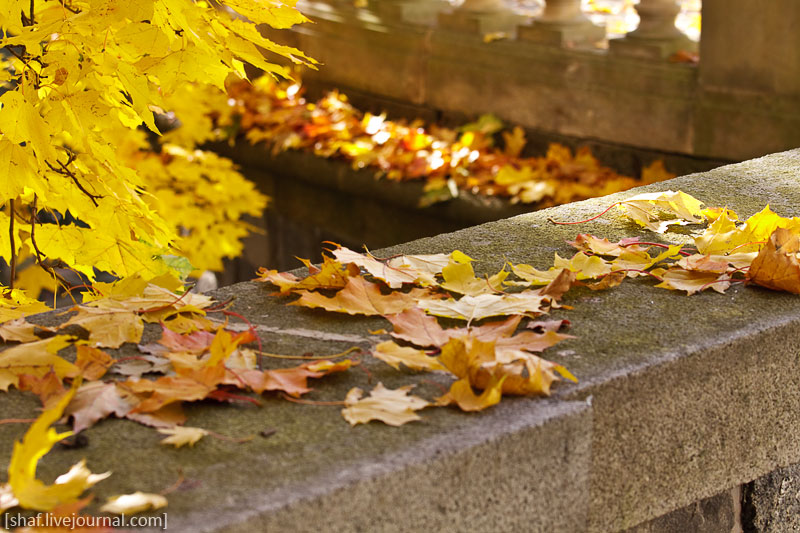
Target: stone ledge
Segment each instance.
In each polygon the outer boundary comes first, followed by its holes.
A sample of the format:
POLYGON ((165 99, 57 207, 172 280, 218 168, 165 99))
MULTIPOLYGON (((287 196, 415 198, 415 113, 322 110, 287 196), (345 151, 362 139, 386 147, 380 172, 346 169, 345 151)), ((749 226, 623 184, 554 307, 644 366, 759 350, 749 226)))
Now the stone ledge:
MULTIPOLYGON (((42 461, 45 477, 86 456, 93 471, 116 471, 94 491, 100 495, 137 490, 157 492, 175 481, 178 467, 198 486, 170 495, 170 523, 182 531, 251 531, 256 528, 345 531, 470 530, 615 531, 627 529, 764 475, 780 466, 800 462, 800 297, 739 285, 723 295, 702 293, 691 297, 660 289, 641 279, 602 293, 572 292, 565 301, 576 309, 552 314, 572 320, 571 338, 544 355, 567 366, 582 382, 559 385, 551 399, 510 399, 476 416, 442 408, 423 413, 426 421, 394 429, 378 424, 349 428, 335 408, 295 405, 265 397, 262 409, 201 404, 187 409, 192 424, 235 436, 254 434, 268 426, 279 429, 273 437, 237 444, 205 439, 192 450, 171 450, 157 444, 160 434, 129 422, 110 420, 87 431, 89 447, 79 450, 55 450, 42 461)), ((569 253, 564 241, 583 231, 613 239, 642 234, 632 224, 613 214, 578 227, 552 226, 546 218, 577 220, 595 214, 614 201, 645 191, 680 189, 713 205, 726 205, 747 217, 768 203, 782 216, 800 215, 800 149, 609 196, 545 210, 393 247, 376 253, 437 253, 459 249, 475 258, 480 274, 498 270, 503 259, 547 266, 554 252, 569 253)), ((249 318, 262 333, 265 351, 327 355, 354 344, 367 347, 373 338, 366 332, 386 326, 382 319, 343 317, 285 305, 262 284, 243 283, 217 290, 218 298, 237 296, 233 309, 249 318)), ((311 397, 323 400, 340 399, 351 386, 368 387, 366 373, 352 372, 328 377, 311 397)), ((29 417, 35 404, 29 397, 14 393, 0 396, 0 408, 6 417, 29 417)), ((395 388, 409 380, 378 362, 365 362, 373 378, 395 388)), ((0 425, 0 454, 6 458, 25 428, 0 425)), ((119 355, 133 355, 135 348, 124 346, 119 355)), ((149 327, 144 343, 158 334, 149 327)))

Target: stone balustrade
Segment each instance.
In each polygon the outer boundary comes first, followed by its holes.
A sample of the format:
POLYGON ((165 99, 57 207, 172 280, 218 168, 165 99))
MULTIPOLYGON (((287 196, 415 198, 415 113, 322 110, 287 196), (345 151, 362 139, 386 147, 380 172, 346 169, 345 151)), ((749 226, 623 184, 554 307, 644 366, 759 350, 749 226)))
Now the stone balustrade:
POLYGON ((800 145, 800 33, 793 30, 800 24, 800 3, 790 0, 756 3, 749 0, 704 0, 702 36, 699 46, 674 27, 677 5, 674 0, 644 0, 637 7, 642 23, 623 39, 612 39, 606 50, 601 28, 589 23, 578 10, 578 0, 548 0, 541 15, 533 20, 498 0, 470 0, 458 7, 442 0, 371 0, 365 8, 353 9, 353 2, 301 2, 299 6, 316 23, 270 34, 273 38, 301 49, 325 64, 319 71, 302 74, 311 91, 336 87, 374 111, 455 122, 489 112, 534 131, 580 139, 590 138, 617 145, 713 159, 741 160, 800 145), (668 60, 675 51, 683 51, 680 63, 668 60), (690 61, 699 47, 699 64, 690 61))

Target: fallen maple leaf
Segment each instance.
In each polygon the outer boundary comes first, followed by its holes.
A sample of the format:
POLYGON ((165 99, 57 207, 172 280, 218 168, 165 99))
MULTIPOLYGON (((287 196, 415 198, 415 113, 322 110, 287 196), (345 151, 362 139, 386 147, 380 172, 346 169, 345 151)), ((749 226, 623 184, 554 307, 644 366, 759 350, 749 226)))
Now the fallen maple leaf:
POLYGON ((118 311, 105 308, 98 308, 83 306, 76 306, 68 311, 77 311, 76 315, 60 326, 62 328, 72 325, 77 325, 89 332, 89 342, 97 346, 113 348, 119 348, 124 342, 139 343, 144 329, 142 318, 132 311, 124 310, 118 311))
POLYGON ((410 347, 404 347, 399 345, 392 341, 387 341, 377 345, 371 354, 375 357, 385 362, 399 371, 401 363, 411 370, 423 371, 444 370, 444 368, 438 361, 436 357, 432 357, 428 355, 422 350, 410 347))
POLYGON ((49 511, 59 505, 75 501, 87 489, 110 475, 110 473, 93 474, 85 467, 85 461, 81 461, 73 466, 67 473, 58 477, 52 485, 46 485, 35 477, 39 459, 49 452, 55 443, 71 435, 73 432, 58 433, 50 426, 60 418, 80 385, 80 380, 76 379, 71 389, 52 407, 44 410, 28 429, 21 442, 15 442, 8 468, 8 485, 17 505, 27 509, 49 511))
POLYGON ((386 295, 382 294, 378 286, 360 277, 348 278, 347 286, 330 298, 318 293, 306 291, 297 291, 301 298, 289 304, 314 308, 320 308, 330 311, 345 313, 353 315, 383 315, 399 313, 416 305, 415 299, 409 294, 394 292, 386 295))
POLYGON ((476 277, 471 263, 467 262, 463 263, 452 262, 442 269, 443 282, 439 285, 443 289, 460 294, 472 296, 502 292, 503 282, 509 273, 503 270, 486 279, 476 277))
POLYGON ((121 396, 115 383, 109 383, 97 381, 82 384, 64 412, 64 416, 71 416, 73 420, 73 430, 75 434, 80 432, 112 414, 119 418, 125 417, 132 410, 132 405, 121 396))
POLYGON ((761 250, 749 269, 747 277, 749 281, 770 289, 786 291, 795 294, 800 294, 800 261, 798 261, 798 252, 800 252, 800 236, 795 232, 778 227, 771 235, 766 245, 761 250))
POLYGON ((681 191, 669 191, 640 194, 619 202, 618 206, 621 211, 639 225, 658 233, 664 233, 671 224, 699 224, 705 221, 702 202, 691 196, 681 191), (672 217, 664 220, 663 216, 672 217))
POLYGON ((546 285, 554 281, 561 273, 565 269, 576 273, 576 280, 582 280, 596 278, 606 275, 612 271, 611 264, 597 255, 588 256, 582 252, 578 252, 570 259, 561 258, 556 252, 554 256, 554 266, 544 272, 526 264, 512 264, 511 268, 513 273, 524 280, 524 282, 511 282, 518 285, 546 285))
POLYGON ((37 328, 46 331, 52 331, 52 329, 40 326, 30 323, 24 318, 18 318, 0 324, 0 335, 6 342, 13 341, 25 343, 39 340, 39 338, 34 332, 37 328))
POLYGON ((79 369, 84 380, 96 380, 102 377, 107 371, 117 361, 105 352, 97 348, 78 344, 75 364, 79 369))
POLYGON ((59 335, 48 339, 26 343, 8 348, 0 353, 0 370, 6 377, 0 377, 0 381, 9 380, 12 385, 17 383, 16 375, 28 374, 42 377, 52 369, 59 378, 78 376, 79 369, 76 365, 58 356, 57 352, 70 344, 72 337, 64 335, 59 335))
MULTIPOLYGON (((463 328, 451 328, 445 329, 440 326, 436 318, 427 315, 420 309, 414 308, 397 315, 393 315, 385 317, 393 324, 392 336, 412 343, 422 347, 443 347, 450 339, 468 336, 486 342, 495 342, 498 349, 518 349, 539 352, 571 336, 558 333, 554 330, 548 329, 541 333, 535 332, 524 332, 513 335, 522 318, 519 314, 505 320, 490 322, 482 325, 463 328)), ((564 321, 554 321, 557 330, 564 321)))
POLYGON ((276 270, 268 270, 262 267, 257 271, 258 277, 253 281, 268 282, 280 288, 280 294, 287 294, 295 290, 341 289, 345 286, 349 277, 358 275, 360 271, 357 265, 345 266, 339 261, 328 256, 323 256, 323 264, 319 267, 315 267, 308 259, 300 259, 308 269, 309 273, 305 278, 299 278, 293 274, 286 272, 280 273, 276 270))
POLYGON ((195 427, 177 426, 170 428, 159 428, 157 431, 168 436, 159 442, 165 445, 174 445, 176 449, 186 445, 193 447, 195 443, 199 441, 203 437, 209 434, 207 430, 195 427))
POLYGON ((654 274, 658 275, 664 280, 655 287, 688 291, 686 295, 691 295, 703 290, 710 288, 720 293, 724 293, 730 286, 731 278, 726 274, 721 274, 713 272, 696 271, 679 268, 671 268, 665 271, 655 270, 654 274))
POLYGON ((59 398, 65 394, 66 390, 54 370, 49 370, 44 376, 24 375, 19 376, 19 382, 17 386, 19 390, 32 392, 38 396, 44 408, 50 408, 59 398))
POLYGON ((346 407, 341 411, 343 417, 353 426, 360 423, 366 423, 372 420, 378 420, 393 426, 399 426, 409 422, 422 419, 414 412, 431 405, 427 400, 408 394, 414 385, 404 386, 394 390, 386 388, 379 382, 367 398, 362 398, 364 392, 358 388, 352 388, 347 394, 345 402, 346 407))
POLYGON ((416 305, 433 315, 470 321, 489 317, 516 314, 535 315, 547 312, 543 305, 550 302, 550 298, 543 296, 536 291, 524 291, 519 293, 498 295, 494 294, 484 294, 477 296, 463 296, 460 300, 419 299, 416 305))
POLYGON ((502 388, 505 377, 498 378, 494 378, 483 391, 480 395, 475 394, 470 383, 469 379, 465 378, 453 382, 448 392, 436 400, 436 405, 445 406, 455 403, 462 411, 471 412, 480 411, 496 404, 500 402, 502 398, 502 388))
POLYGON ((345 247, 339 247, 331 251, 335 258, 344 264, 354 264, 370 273, 374 277, 383 281, 391 288, 400 288, 404 283, 409 284, 415 284, 419 282, 422 284, 434 284, 433 276, 428 271, 421 271, 406 265, 394 266, 380 261, 376 259, 370 253, 362 254, 349 249, 345 247))
POLYGON ((167 506, 167 499, 161 495, 137 491, 134 493, 109 497, 106 504, 101 507, 99 511, 117 514, 135 514, 143 511, 154 510, 167 506))

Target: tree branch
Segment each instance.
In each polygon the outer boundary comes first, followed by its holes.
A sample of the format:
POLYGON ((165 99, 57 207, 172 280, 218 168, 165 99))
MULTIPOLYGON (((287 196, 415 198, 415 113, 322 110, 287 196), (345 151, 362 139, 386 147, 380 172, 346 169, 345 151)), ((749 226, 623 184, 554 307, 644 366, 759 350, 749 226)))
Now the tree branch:
POLYGON ((15 199, 10 199, 9 202, 10 217, 9 228, 10 245, 11 249, 10 262, 10 275, 9 288, 13 290, 16 274, 16 263, 17 259, 16 255, 15 232, 15 224, 14 220, 15 214, 15 199))
MULTIPOLYGON (((58 165, 62 168, 60 169, 55 168, 49 161, 44 161, 50 169, 56 173, 70 177, 74 183, 79 189, 82 192, 91 200, 96 208, 98 204, 96 200, 103 197, 100 195, 93 195, 81 184, 73 172, 62 162, 58 161, 58 165)), ((67 165, 74 159, 71 158, 67 165)))

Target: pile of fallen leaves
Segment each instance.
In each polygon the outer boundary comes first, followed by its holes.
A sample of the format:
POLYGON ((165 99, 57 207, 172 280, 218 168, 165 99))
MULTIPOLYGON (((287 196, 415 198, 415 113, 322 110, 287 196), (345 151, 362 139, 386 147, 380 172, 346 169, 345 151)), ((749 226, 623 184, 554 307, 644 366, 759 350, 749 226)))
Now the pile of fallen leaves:
MULTIPOLYGON (((616 242, 582 233, 569 243, 577 250, 570 258, 555 257, 552 267, 542 270, 527 264, 505 264, 493 275, 477 277, 470 258, 461 252, 381 258, 335 245, 319 266, 304 260, 308 273, 304 277, 262 268, 256 280, 277 287, 277 295, 294 298, 287 304, 349 315, 383 316, 392 327, 390 340, 376 340, 370 355, 412 378, 421 372, 434 372, 449 380, 449 388, 438 397, 426 398, 411 394, 415 382, 392 390, 379 383, 367 394, 353 387, 340 402, 321 402, 342 406, 341 415, 352 425, 376 420, 396 426, 419 419, 419 409, 452 405, 464 411, 478 411, 499 403, 504 395, 548 395, 554 382, 575 379, 567 369, 538 355, 569 336, 559 331, 570 324, 565 320, 541 320, 551 309, 570 309, 559 302, 574 286, 605 291, 634 278, 656 278, 658 287, 684 291, 689 295, 708 289, 723 292, 734 284, 749 284, 800 294, 800 218, 784 218, 766 208, 742 222, 730 208, 709 208, 683 192, 644 193, 615 203, 590 221, 613 209, 658 236, 659 243, 630 238, 616 242), (684 231, 674 244, 666 238, 674 225, 689 226, 691 246, 684 231)), ((236 328, 227 324, 229 317, 247 320, 209 297, 186 292, 167 277, 147 282, 133 277, 110 284, 98 283, 62 324, 50 327, 35 325, 19 315, 27 308, 5 301, 0 334, 7 346, 0 354, 0 390, 12 387, 38 395, 44 409, 12 451, 7 484, 0 486, 0 512, 16 506, 55 513, 77 512, 88 500, 79 500, 83 492, 109 475, 91 473, 82 460, 49 486, 35 477, 38 461, 57 442, 112 415, 150 426, 168 436, 161 442, 180 447, 209 436, 231 440, 245 440, 186 425, 182 404, 204 400, 257 403, 262 394, 276 394, 289 401, 316 403, 298 398, 311 391, 308 380, 348 371, 361 362, 347 352, 319 359, 302 356, 303 364, 284 368, 263 368, 271 355, 263 352, 254 327, 236 328), (138 345, 139 355, 115 358, 103 349, 116 349, 127 343, 138 345), (145 323, 158 323, 162 334, 156 342, 141 343, 145 323), (74 431, 58 434, 51 426, 59 420, 71 420, 74 431)), ((102 509, 108 512, 129 513, 167 505, 163 495, 138 493, 112 497, 102 509)), ((551 221, 557 224, 576 224, 587 221, 551 221)))
POLYGON ((425 193, 420 202, 422 206, 452 198, 465 191, 480 195, 508 197, 512 203, 520 202, 545 207, 603 195, 674 177, 659 160, 644 168, 640 179, 624 176, 601 164, 585 146, 574 155, 569 148, 553 142, 544 157, 521 157, 526 141, 522 128, 502 132, 503 148, 494 147, 494 136, 504 127, 497 118, 487 114, 458 130, 426 125, 421 121, 388 120, 385 115, 363 113, 352 106, 344 94, 332 90, 317 102, 309 103, 303 96, 303 88, 297 83, 279 83, 266 75, 252 82, 231 84, 226 108, 220 107, 218 98, 208 98, 216 104, 212 113, 219 124, 229 126, 235 123, 250 143, 266 142, 276 152, 290 149, 310 151, 321 157, 336 157, 350 162, 355 169, 369 168, 390 180, 425 180, 425 193))

